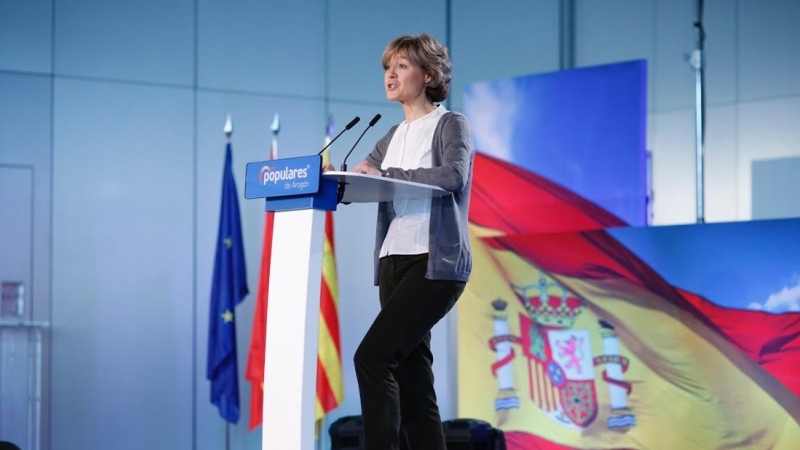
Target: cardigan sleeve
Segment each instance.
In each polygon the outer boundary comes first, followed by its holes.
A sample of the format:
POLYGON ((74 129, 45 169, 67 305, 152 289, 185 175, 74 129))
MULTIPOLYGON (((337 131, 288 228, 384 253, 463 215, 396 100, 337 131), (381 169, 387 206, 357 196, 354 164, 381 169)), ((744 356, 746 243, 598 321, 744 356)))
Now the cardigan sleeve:
POLYGON ((469 182, 471 157, 474 151, 468 122, 464 116, 458 113, 451 113, 441 117, 443 122, 441 127, 439 143, 442 147, 442 160, 441 165, 434 167, 405 170, 398 168, 389 168, 384 172, 385 176, 410 181, 434 185, 451 192, 462 192, 469 182))

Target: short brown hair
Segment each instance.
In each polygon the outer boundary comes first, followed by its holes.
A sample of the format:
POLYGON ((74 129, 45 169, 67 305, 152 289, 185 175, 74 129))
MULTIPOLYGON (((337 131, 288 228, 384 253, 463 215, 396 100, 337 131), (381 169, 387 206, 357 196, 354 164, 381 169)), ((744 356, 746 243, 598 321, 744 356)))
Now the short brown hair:
POLYGON ((400 52, 404 53, 408 59, 419 67, 433 79, 426 86, 426 96, 433 102, 441 102, 447 98, 449 92, 451 79, 451 64, 446 47, 441 44, 429 34, 420 34, 416 36, 407 35, 396 38, 386 46, 382 59, 382 64, 385 69, 393 57, 400 52))

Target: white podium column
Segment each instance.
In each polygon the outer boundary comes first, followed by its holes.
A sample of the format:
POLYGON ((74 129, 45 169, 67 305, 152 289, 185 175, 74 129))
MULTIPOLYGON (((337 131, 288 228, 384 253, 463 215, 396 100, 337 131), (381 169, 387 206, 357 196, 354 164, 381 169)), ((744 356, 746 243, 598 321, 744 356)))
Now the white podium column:
POLYGON ((319 309, 321 282, 325 211, 314 209, 275 212, 266 333, 262 437, 262 450, 310 450, 314 448, 314 425, 316 401, 316 376, 319 309))

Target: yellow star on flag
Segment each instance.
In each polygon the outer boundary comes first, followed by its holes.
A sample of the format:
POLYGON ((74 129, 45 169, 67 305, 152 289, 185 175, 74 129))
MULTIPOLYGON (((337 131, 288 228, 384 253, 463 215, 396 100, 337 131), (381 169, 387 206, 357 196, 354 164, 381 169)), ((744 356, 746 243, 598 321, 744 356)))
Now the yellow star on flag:
POLYGON ((229 237, 224 239, 224 243, 227 249, 230 249, 232 246, 232 239, 229 237))
POLYGON ((224 322, 227 323, 231 323, 233 320, 233 314, 230 310, 226 310, 221 316, 224 322))

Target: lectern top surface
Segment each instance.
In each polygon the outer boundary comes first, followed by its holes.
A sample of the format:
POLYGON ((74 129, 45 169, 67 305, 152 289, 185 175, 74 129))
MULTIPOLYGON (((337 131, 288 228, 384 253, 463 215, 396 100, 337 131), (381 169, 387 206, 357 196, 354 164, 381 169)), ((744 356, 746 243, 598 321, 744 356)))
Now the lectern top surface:
POLYGON ((447 196, 449 192, 436 186, 395 179, 351 172, 329 171, 322 174, 324 179, 333 179, 341 183, 345 183, 345 189, 342 202, 351 203, 362 203, 392 201, 412 199, 429 198, 447 196))

